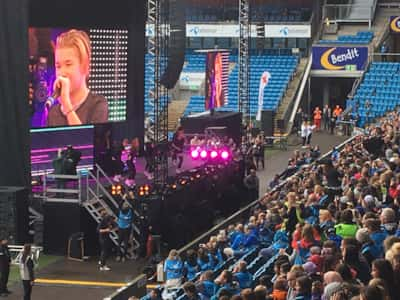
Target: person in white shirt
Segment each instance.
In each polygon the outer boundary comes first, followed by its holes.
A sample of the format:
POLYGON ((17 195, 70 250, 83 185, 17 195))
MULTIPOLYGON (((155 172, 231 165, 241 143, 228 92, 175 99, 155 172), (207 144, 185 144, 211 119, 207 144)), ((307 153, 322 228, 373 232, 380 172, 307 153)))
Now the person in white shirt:
POLYGON ((31 298, 32 287, 34 282, 34 263, 31 256, 31 245, 29 244, 25 244, 24 247, 21 259, 19 266, 20 274, 23 285, 24 293, 24 300, 30 300, 31 298))
POLYGON ((306 141, 308 147, 309 145, 310 147, 312 135, 313 131, 316 127, 316 125, 311 125, 310 122, 307 122, 307 130, 306 128, 307 140, 306 138, 307 142, 306 141))
POLYGON ((302 146, 304 147, 306 146, 307 138, 308 129, 307 125, 307 121, 303 121, 303 122, 301 126, 301 130, 302 146))

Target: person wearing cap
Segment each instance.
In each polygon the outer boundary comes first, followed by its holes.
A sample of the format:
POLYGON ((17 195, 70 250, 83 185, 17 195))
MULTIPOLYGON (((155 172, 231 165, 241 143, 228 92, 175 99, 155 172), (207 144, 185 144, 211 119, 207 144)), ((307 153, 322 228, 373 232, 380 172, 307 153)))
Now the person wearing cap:
POLYGON ((129 204, 125 201, 122 205, 119 211, 117 223, 118 227, 118 241, 119 245, 118 250, 117 261, 121 261, 124 262, 127 256, 128 246, 129 240, 132 230, 133 212, 129 204))
POLYGON ((5 238, 1 238, 0 243, 0 297, 1 295, 5 296, 9 294, 10 292, 7 288, 7 286, 10 270, 11 257, 10 252, 8 246, 8 240, 5 238))

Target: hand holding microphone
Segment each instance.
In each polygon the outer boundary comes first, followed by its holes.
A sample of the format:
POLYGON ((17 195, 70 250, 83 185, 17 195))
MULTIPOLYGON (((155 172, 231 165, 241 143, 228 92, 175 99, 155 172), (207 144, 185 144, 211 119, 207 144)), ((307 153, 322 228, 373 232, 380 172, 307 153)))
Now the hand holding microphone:
POLYGON ((59 97, 60 102, 64 110, 64 111, 68 112, 72 110, 72 106, 70 98, 70 81, 68 77, 62 76, 58 76, 54 83, 53 87, 54 91, 55 98, 59 97))

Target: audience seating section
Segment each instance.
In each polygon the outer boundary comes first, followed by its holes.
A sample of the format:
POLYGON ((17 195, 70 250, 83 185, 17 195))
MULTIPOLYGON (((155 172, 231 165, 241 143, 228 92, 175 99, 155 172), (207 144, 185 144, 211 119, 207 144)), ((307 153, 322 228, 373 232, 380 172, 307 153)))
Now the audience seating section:
POLYGON ((360 125, 364 125, 366 121, 367 113, 365 106, 366 101, 369 100, 371 106, 368 118, 375 118, 384 115, 385 112, 393 109, 400 104, 400 63, 384 62, 373 62, 371 65, 356 93, 353 100, 347 100, 347 106, 353 107, 353 114, 356 114, 356 107, 358 104, 358 112, 360 125))
MULTIPOLYGON (((258 99, 260 79, 263 72, 267 71, 272 75, 264 92, 264 97, 263 110, 276 110, 287 89, 289 83, 297 66, 298 59, 294 56, 282 56, 262 55, 260 56, 251 56, 250 61, 250 111, 253 116, 256 114, 258 107, 258 99)), ((231 72, 229 76, 228 89, 228 103, 219 109, 225 111, 238 111, 238 65, 236 64, 231 72)), ((205 112, 205 96, 192 96, 183 115, 205 112)), ((237 62, 237 55, 230 55, 230 62, 237 62)), ((202 60, 198 58, 194 59, 190 56, 196 62, 202 60)), ((188 67, 192 64, 189 60, 188 67)), ((204 66, 201 68, 204 70, 204 66)))
POLYGON ((369 44, 373 38, 374 35, 373 32, 367 31, 361 31, 354 35, 339 35, 337 39, 338 40, 321 40, 320 39, 319 44, 369 44))

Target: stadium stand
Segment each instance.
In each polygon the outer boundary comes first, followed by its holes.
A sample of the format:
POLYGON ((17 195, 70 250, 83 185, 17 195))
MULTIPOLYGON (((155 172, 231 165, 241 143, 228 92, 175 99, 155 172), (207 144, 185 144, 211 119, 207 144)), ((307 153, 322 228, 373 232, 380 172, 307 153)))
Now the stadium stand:
POLYGON ((384 62, 373 62, 370 67, 358 89, 353 99, 349 99, 347 102, 347 107, 351 106, 353 109, 353 117, 359 118, 359 122, 361 126, 365 124, 368 110, 365 106, 367 99, 371 105, 368 116, 370 118, 375 118, 383 115, 386 111, 391 109, 400 104, 400 81, 399 77, 400 71, 400 63, 384 62), (358 116, 354 116, 357 114, 358 112, 358 116))
POLYGON ((339 35, 337 39, 335 40, 321 40, 317 43, 322 44, 369 44, 372 40, 374 35, 373 32, 367 31, 360 31, 355 35, 339 35))
MULTIPOLYGON (((311 9, 302 7, 290 8, 267 4, 261 4, 259 5, 254 5, 254 9, 252 9, 252 20, 258 22, 299 22, 308 21, 311 16, 311 9)), ((200 4, 201 5, 191 5, 186 8, 187 22, 206 22, 237 21, 238 11, 238 6, 228 6, 221 9, 217 5, 208 7, 200 4)))
MULTIPOLYGON (((252 115, 256 114, 258 106, 258 96, 260 77, 264 71, 268 71, 272 75, 264 92, 264 98, 263 109, 275 110, 279 104, 284 94, 296 68, 298 60, 295 56, 290 56, 261 55, 250 57, 250 101, 251 105, 250 110, 252 115)), ((221 110, 228 111, 236 111, 238 107, 238 102, 237 98, 238 90, 237 84, 238 80, 238 67, 237 63, 229 75, 228 102, 221 110)), ((186 109, 184 114, 187 115, 204 111, 204 96, 192 96, 186 109)), ((201 59, 196 55, 192 55, 188 57, 190 60, 187 67, 193 70, 198 71, 205 68, 198 63, 201 59)), ((230 62, 237 62, 237 55, 231 55, 230 62)))
MULTIPOLYGON (((293 299, 349 299, 360 294, 364 295, 375 286, 370 280, 382 280, 387 286, 386 292, 382 289, 376 289, 377 297, 360 299, 384 299, 383 294, 391 295, 390 299, 395 299, 400 292, 396 284, 399 272, 395 267, 399 260, 399 235, 397 210, 399 193, 398 170, 399 163, 397 150, 399 138, 393 137, 392 126, 397 128, 400 117, 399 112, 390 112, 377 122, 383 126, 372 128, 371 132, 350 139, 338 148, 311 164, 298 168, 298 172, 262 198, 242 222, 233 224, 211 237, 208 242, 179 255, 175 250, 164 263, 167 280, 185 278, 190 270, 194 275, 191 280, 195 283, 194 292, 208 299, 218 299, 222 295, 228 295, 228 299, 234 295, 254 294, 261 289, 266 293, 259 299, 292 299, 286 294, 295 293, 293 299), (387 188, 386 192, 381 194, 373 192, 387 188), (368 180, 377 179, 372 186, 368 180), (384 143, 388 139, 395 143, 384 143), (354 167, 345 168, 348 163, 354 167), (390 189, 385 181, 390 181, 390 189), (273 297, 278 294, 285 297, 273 297), (379 181, 381 175, 385 180, 379 181), (189 253, 192 259, 189 263, 189 253)), ((189 299, 190 283, 163 288, 163 299, 189 299)))

